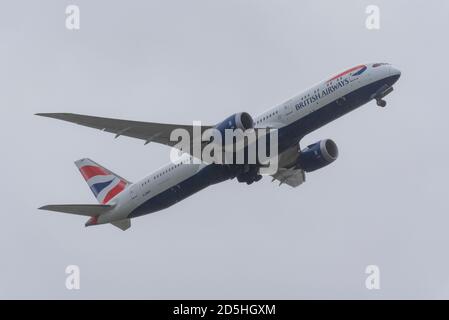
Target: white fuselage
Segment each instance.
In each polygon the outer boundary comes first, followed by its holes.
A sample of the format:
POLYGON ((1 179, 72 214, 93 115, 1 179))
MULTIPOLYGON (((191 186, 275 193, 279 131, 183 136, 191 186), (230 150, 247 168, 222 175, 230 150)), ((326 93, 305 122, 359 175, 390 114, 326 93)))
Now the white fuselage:
MULTIPOLYGON (((364 72, 357 76, 348 71, 330 80, 322 81, 309 89, 281 104, 262 113, 254 118, 254 127, 268 127, 280 129, 290 125, 317 111, 333 102, 344 98, 349 94, 367 86, 397 74, 399 71, 387 64, 373 67, 373 64, 367 64, 364 72)), ((104 223, 127 218, 131 212, 146 202, 170 188, 174 188, 182 182, 194 176, 208 164, 191 164, 191 156, 184 154, 177 163, 169 163, 141 180, 136 182, 114 198, 110 203, 115 208, 106 214, 99 217, 98 223, 104 223)), ((374 93, 369 98, 374 99, 374 93)))

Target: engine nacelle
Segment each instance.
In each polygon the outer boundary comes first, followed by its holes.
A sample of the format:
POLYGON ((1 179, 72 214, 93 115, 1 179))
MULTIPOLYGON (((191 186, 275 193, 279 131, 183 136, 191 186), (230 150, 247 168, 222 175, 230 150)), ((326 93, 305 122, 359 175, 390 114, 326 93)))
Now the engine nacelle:
POLYGON ((240 112, 242 113, 237 113, 227 118, 223 121, 214 127, 219 131, 220 131, 223 138, 225 137, 225 130, 228 129, 240 129, 244 131, 248 129, 254 128, 254 122, 252 118, 249 114, 245 112, 240 112))
POLYGON ((338 156, 338 148, 336 144, 333 140, 329 139, 325 139, 311 145, 300 151, 297 166, 307 172, 311 172, 324 167, 328 165, 336 160, 338 156))

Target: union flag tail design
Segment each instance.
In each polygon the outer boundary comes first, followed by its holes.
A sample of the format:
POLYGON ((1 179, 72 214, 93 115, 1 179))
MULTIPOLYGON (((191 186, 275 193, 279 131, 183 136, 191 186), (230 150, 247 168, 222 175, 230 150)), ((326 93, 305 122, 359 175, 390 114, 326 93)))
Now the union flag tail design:
POLYGON ((85 158, 77 161, 75 163, 91 190, 100 204, 106 204, 125 189, 130 183, 130 182, 89 159, 85 158))

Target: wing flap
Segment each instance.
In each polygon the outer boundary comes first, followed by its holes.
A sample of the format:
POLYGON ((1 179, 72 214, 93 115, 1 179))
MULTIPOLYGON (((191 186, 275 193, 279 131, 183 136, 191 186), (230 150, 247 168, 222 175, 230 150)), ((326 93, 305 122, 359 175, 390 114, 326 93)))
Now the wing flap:
POLYGON ((280 181, 280 185, 284 184, 284 183, 292 187, 297 187, 303 183, 305 182, 305 174, 303 170, 299 169, 292 168, 288 169, 284 168, 280 168, 277 173, 273 175, 273 181, 276 180, 280 181))
POLYGON ((272 181, 278 180, 281 183, 278 185, 286 184, 292 187, 297 187, 305 182, 305 172, 301 169, 296 168, 296 165, 299 154, 299 144, 295 144, 294 146, 286 150, 279 155, 279 168, 277 172, 273 176, 272 174, 273 179, 272 181))

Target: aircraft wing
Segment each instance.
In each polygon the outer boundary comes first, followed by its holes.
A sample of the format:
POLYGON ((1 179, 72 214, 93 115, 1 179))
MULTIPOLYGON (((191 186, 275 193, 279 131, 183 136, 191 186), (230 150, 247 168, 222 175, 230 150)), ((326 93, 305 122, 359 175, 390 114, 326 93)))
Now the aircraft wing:
MULTIPOLYGON (((100 117, 68 113, 38 113, 35 115, 71 122, 80 125, 101 130, 104 131, 115 134, 115 138, 121 136, 125 136, 144 140, 146 145, 150 142, 154 142, 170 146, 175 146, 179 141, 170 141, 170 135, 173 130, 178 129, 184 129, 188 131, 191 137, 193 137, 193 126, 191 125, 165 124, 159 123, 134 121, 100 117)), ((207 129, 211 128, 211 126, 201 126, 202 132, 207 129)))
POLYGON ((273 177, 272 181, 278 180, 280 182, 279 185, 286 184, 292 187, 297 187, 305 182, 305 173, 302 169, 298 169, 295 167, 299 153, 299 143, 294 146, 290 148, 283 152, 279 156, 278 171, 271 177, 273 177))

